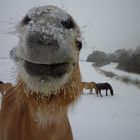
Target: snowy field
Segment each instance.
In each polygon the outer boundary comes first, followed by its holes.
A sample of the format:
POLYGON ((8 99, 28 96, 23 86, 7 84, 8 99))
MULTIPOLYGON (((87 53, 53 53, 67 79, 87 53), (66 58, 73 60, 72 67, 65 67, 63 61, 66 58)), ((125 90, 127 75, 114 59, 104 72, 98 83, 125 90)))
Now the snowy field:
MULTIPOLYGON (((77 103, 74 104, 69 110, 69 116, 74 136, 74 140, 139 140, 140 138, 140 89, 134 86, 128 85, 119 81, 108 78, 103 75, 100 75, 91 65, 91 63, 81 62, 80 63, 81 72, 82 76, 82 80, 84 81, 105 82, 109 82, 112 86, 114 90, 114 96, 110 96, 110 94, 107 98, 105 95, 105 91, 102 91, 103 98, 99 97, 98 98, 95 94, 91 95, 88 95, 89 90, 84 90, 84 94, 83 96, 82 94, 77 103)), ((15 78, 16 72, 15 68, 12 62, 8 59, 0 59, 0 63, 1 67, 0 72, 0 80, 6 82, 8 81, 15 82, 15 78)), ((107 69, 110 70, 114 70, 112 69, 107 69)))
POLYGON ((119 81, 115 81, 111 79, 99 74, 91 65, 91 63, 81 62, 83 63, 80 63, 83 81, 107 82, 109 82, 112 86, 114 90, 114 96, 110 96, 106 97, 104 91, 102 91, 103 98, 99 97, 96 97, 96 95, 88 95, 88 91, 84 91, 85 95, 82 95, 77 104, 73 107, 71 112, 70 113, 70 118, 75 138, 75 140, 139 140, 140 138, 140 90, 134 86, 128 85, 123 83, 119 81))
POLYGON ((125 76, 130 78, 131 79, 136 80, 140 80, 140 75, 138 74, 130 73, 117 69, 116 70, 117 63, 111 63, 107 65, 106 65, 100 68, 107 71, 110 71, 120 76, 125 76))

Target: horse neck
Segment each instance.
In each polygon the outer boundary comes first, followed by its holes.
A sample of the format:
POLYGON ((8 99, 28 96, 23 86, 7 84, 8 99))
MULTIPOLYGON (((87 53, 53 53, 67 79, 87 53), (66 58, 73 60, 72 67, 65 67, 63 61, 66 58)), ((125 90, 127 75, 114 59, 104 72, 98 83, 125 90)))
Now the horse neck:
POLYGON ((113 89, 111 85, 109 85, 109 89, 112 95, 113 95, 113 89))

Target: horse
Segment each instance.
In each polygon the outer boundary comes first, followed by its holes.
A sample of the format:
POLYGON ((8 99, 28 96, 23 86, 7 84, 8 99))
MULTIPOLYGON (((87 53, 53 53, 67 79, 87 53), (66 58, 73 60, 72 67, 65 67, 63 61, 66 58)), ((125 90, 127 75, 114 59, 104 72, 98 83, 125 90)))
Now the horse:
POLYGON ((84 89, 90 89, 89 92, 89 94, 93 94, 93 87, 96 91, 97 90, 96 83, 92 81, 93 82, 82 82, 82 89, 86 88, 84 89))
POLYGON ((108 90, 110 90, 110 93, 112 97, 114 95, 112 86, 108 83, 106 82, 104 83, 96 83, 97 90, 96 95, 97 93, 97 97, 99 93, 101 97, 103 97, 101 93, 101 90, 106 90, 106 96, 108 96, 108 90))
POLYGON ((73 140, 73 135, 68 115, 68 108, 77 101, 81 93, 81 77, 79 63, 79 57, 80 51, 82 47, 82 42, 81 33, 78 25, 73 18, 73 17, 63 10, 57 7, 53 6, 40 6, 38 7, 34 7, 28 11, 26 15, 19 22, 16 27, 16 32, 19 38, 19 43, 13 52, 14 53, 12 58, 16 64, 18 69, 16 78, 17 80, 12 88, 9 89, 4 95, 2 99, 0 115, 0 140, 73 140))
POLYGON ((13 87, 12 83, 9 82, 5 83, 1 81, 0 82, 0 91, 3 97, 4 93, 5 93, 12 87, 13 87))

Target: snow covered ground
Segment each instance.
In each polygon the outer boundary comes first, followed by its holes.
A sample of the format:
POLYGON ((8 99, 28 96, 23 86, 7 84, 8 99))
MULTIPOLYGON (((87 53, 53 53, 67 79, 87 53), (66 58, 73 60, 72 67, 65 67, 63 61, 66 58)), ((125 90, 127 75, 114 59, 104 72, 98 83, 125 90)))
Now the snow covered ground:
POLYGON ((91 65, 91 63, 82 62, 81 64, 80 62, 82 76, 84 81, 106 82, 109 82, 112 86, 114 90, 115 95, 106 97, 104 91, 102 91, 103 98, 99 97, 96 97, 96 95, 88 95, 88 91, 86 90, 84 91, 86 95, 82 95, 78 102, 70 111, 70 118, 74 134, 75 140, 139 140, 140 138, 140 90, 134 86, 128 85, 116 80, 111 79, 99 74, 91 65))
MULTIPOLYGON (((89 90, 84 90, 84 94, 83 96, 82 94, 77 103, 74 104, 69 110, 69 117, 71 124, 74 136, 74 140, 139 140, 140 138, 140 91, 137 87, 125 84, 120 81, 115 80, 108 78, 103 75, 100 75, 91 65, 91 63, 84 62, 80 62, 80 66, 81 70, 82 78, 83 81, 108 82, 111 84, 114 90, 114 96, 110 96, 110 94, 107 98, 105 95, 105 91, 102 91, 103 98, 99 97, 98 98, 95 94, 91 95, 88 95, 89 90)), ((14 66, 12 62, 8 59, 0 59, 0 63, 1 67, 0 72, 0 80, 1 80, 5 82, 9 81, 14 82, 15 80, 16 71, 14 66)), ((108 71, 112 70, 114 70, 109 67, 108 71)))
POLYGON ((138 74, 131 73, 120 70, 115 67, 119 64, 115 63, 111 63, 107 65, 106 65, 100 68, 107 71, 110 71, 120 76, 125 76, 131 78, 129 79, 137 80, 135 79, 140 80, 140 75, 138 74))

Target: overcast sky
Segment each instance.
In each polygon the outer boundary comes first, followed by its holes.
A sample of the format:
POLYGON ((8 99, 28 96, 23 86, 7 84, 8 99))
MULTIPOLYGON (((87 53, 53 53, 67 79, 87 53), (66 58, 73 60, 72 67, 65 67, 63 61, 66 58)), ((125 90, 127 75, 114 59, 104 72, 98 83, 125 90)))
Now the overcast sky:
POLYGON ((7 56, 9 49, 17 45, 18 39, 14 36, 5 33, 13 30, 12 28, 15 26, 16 22, 20 20, 26 13, 29 9, 35 6, 44 5, 54 5, 64 9, 72 15, 79 25, 81 29, 83 38, 83 48, 81 54, 81 59, 86 59, 87 55, 91 53, 93 49, 107 52, 112 52, 118 49, 123 48, 129 49, 132 48, 136 48, 140 43, 140 0, 0 0, 0 56, 7 56))

